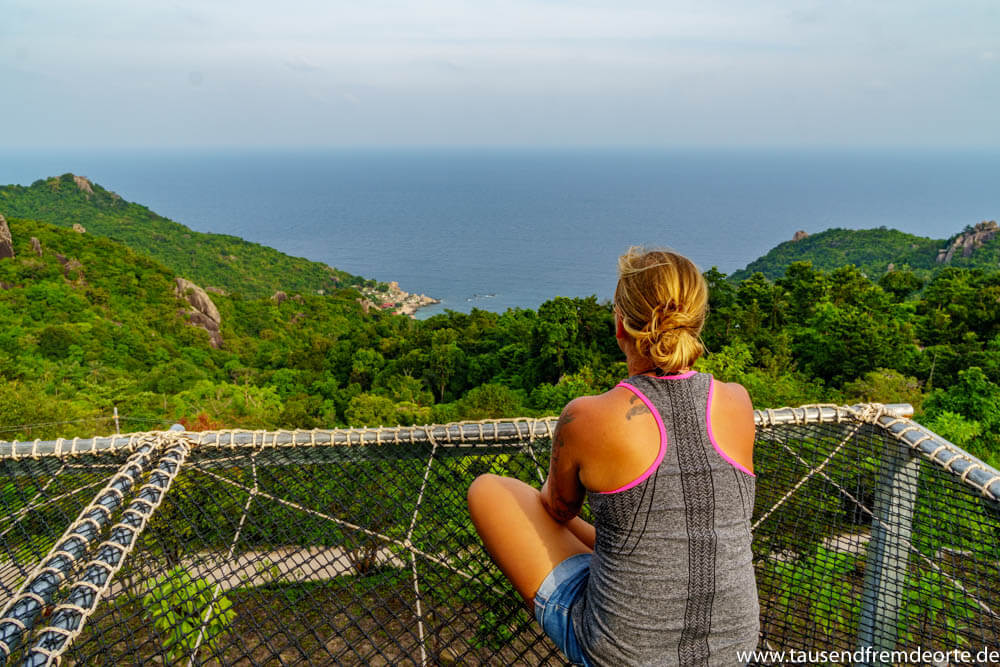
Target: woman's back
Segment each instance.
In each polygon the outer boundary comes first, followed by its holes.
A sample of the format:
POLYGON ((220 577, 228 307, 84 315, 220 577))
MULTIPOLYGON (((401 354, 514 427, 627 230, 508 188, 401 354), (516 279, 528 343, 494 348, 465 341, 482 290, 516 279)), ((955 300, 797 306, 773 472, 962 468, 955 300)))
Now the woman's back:
POLYGON ((644 472, 612 491, 588 493, 598 532, 586 592, 576 600, 571 611, 574 629, 585 654, 599 664, 707 664, 734 664, 737 650, 753 650, 757 644, 759 612, 752 563, 750 521, 753 507, 754 478, 751 472, 733 460, 712 436, 712 400, 716 384, 710 375, 691 372, 676 376, 658 377, 637 374, 620 385, 642 401, 657 425, 659 450, 651 465, 644 472))
POLYGON ((548 475, 539 491, 518 480, 482 474, 469 488, 469 511, 486 548, 527 604, 531 605, 542 629, 574 664, 619 665, 733 665, 756 647, 759 621, 750 532, 754 493, 753 462, 754 422, 749 395, 739 384, 715 383, 711 376, 689 371, 705 350, 699 337, 708 309, 708 284, 693 262, 674 252, 632 248, 619 258, 619 278, 614 297, 615 335, 631 378, 602 395, 576 398, 564 408, 553 434, 548 475), (597 526, 577 516, 588 496, 597 526))

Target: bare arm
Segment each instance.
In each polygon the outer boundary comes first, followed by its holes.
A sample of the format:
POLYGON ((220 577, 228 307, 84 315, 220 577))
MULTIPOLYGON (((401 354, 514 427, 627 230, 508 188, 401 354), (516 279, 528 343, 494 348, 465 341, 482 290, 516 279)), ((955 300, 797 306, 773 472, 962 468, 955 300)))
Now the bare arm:
POLYGON ((569 403, 561 414, 553 435, 549 472, 541 491, 541 501, 547 512, 558 522, 567 523, 577 516, 582 506, 585 496, 585 490, 579 478, 578 444, 574 446, 579 437, 578 433, 579 425, 577 421, 580 409, 577 400, 569 403))

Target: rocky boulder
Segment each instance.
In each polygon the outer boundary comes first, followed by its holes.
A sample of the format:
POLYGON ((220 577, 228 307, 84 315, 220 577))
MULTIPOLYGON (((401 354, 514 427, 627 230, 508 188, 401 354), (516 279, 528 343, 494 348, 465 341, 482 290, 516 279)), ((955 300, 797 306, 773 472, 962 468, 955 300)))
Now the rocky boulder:
POLYGON ((221 346, 222 340, 220 329, 220 323, 212 319, 206 315, 198 311, 186 312, 186 314, 189 322, 194 326, 202 328, 208 332, 210 336, 210 343, 212 347, 217 349, 221 346))
POLYGON ((806 238, 808 238, 809 234, 803 230, 797 230, 793 236, 792 241, 797 242, 806 238))
POLYGON ((192 325, 202 328, 209 333, 212 347, 218 349, 223 342, 220 331, 221 325, 221 316, 217 308, 208 295, 202 288, 183 278, 176 278, 175 295, 179 298, 185 300, 192 310, 182 311, 192 325))
POLYGON ((86 228, 81 225, 77 223, 74 223, 72 227, 73 231, 78 233, 81 234, 85 234, 86 232, 86 228))
POLYGON ((937 263, 948 264, 959 249, 962 257, 968 257, 985 243, 995 237, 1000 230, 1000 225, 995 221, 983 221, 976 224, 973 228, 957 235, 948 248, 940 249, 936 259, 937 263))
POLYGON ((9 227, 4 217, 0 214, 0 259, 7 258, 13 258, 15 255, 13 248, 13 241, 9 227))
POLYGON ((66 256, 57 253, 56 257, 62 266, 64 277, 70 278, 71 272, 77 272, 77 278, 83 280, 83 265, 76 258, 67 258, 66 256))
POLYGON ((85 177, 81 176, 73 175, 73 179, 77 187, 89 197, 89 196, 94 194, 91 182, 85 177))
POLYGON ((42 257, 43 253, 42 247, 39 239, 35 237, 31 237, 30 241, 33 250, 37 256, 42 257))

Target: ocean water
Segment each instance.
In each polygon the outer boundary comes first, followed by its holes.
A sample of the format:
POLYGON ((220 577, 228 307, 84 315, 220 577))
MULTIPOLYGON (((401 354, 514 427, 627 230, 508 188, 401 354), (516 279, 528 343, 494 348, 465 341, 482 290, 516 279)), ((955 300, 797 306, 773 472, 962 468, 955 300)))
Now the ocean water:
POLYGON ((423 318, 441 310, 532 308, 557 295, 611 297, 617 256, 631 245, 669 246, 689 256, 703 269, 737 270, 802 229, 813 234, 831 227, 864 228, 883 226, 942 239, 979 220, 1000 218, 1000 151, 564 150, 521 149, 373 150, 256 150, 0 151, 0 183, 29 184, 37 179, 68 172, 84 175, 105 187, 199 231, 232 234, 367 277, 398 281, 402 289, 438 297, 443 303, 420 311, 423 318))

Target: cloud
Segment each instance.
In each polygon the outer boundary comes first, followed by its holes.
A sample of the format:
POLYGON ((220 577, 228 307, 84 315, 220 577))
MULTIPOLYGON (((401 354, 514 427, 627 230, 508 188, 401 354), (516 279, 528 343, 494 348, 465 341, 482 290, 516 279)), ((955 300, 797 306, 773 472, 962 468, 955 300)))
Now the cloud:
POLYGON ((26 114, 0 128, 0 144, 60 141, 51 128, 72 125, 72 109, 93 109, 93 131, 114 142, 127 118, 147 119, 164 142, 183 142, 185 137, 228 133, 225 142, 282 143, 291 127, 338 141, 342 136, 465 142, 517 139, 525 144, 551 137, 599 143, 740 142, 759 135, 789 143, 813 137, 814 127, 829 128, 829 142, 878 143, 903 110, 911 120, 894 141, 968 138, 1000 145, 1000 125, 956 116, 956 109, 983 108, 996 101, 996 12, 991 2, 948 5, 932 0, 888 0, 872 3, 807 0, 506 0, 502 3, 470 3, 465 0, 380 0, 368 3, 344 0, 242 0, 238 11, 222 0, 180 0, 152 5, 121 0, 46 0, 44 12, 34 0, 6 0, 0 45, 0 70, 30 72, 30 76, 3 76, 6 98, 29 100, 48 114, 26 114), (347 114, 338 124, 313 112, 323 107, 347 114))

